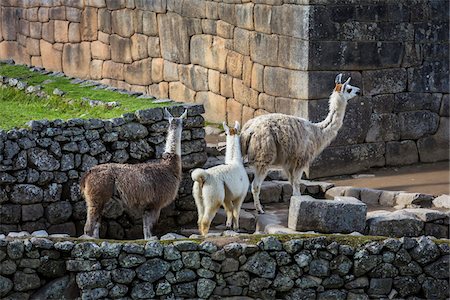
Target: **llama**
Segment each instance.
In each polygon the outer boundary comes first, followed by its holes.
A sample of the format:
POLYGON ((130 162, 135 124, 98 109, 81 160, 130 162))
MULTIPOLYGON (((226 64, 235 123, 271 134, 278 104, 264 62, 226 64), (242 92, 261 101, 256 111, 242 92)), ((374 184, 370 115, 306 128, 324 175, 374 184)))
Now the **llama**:
POLYGON ((85 237, 99 238, 101 214, 105 204, 116 192, 122 202, 131 210, 137 213, 143 212, 143 233, 146 240, 152 236, 152 228, 159 218, 160 210, 170 204, 176 197, 181 179, 181 139, 183 119, 187 117, 187 109, 179 118, 175 118, 165 109, 165 119, 169 121, 168 133, 166 139, 165 151, 160 161, 136 164, 123 164, 111 163, 99 165, 92 168, 81 178, 80 189, 86 201, 87 207, 87 219, 84 229, 85 237))
POLYGON ((227 217, 226 226, 238 231, 239 225, 239 217, 241 206, 247 194, 249 186, 249 180, 246 171, 244 167, 241 153, 239 132, 240 126, 236 120, 234 128, 228 128, 224 121, 223 125, 226 133, 226 147, 225 164, 213 167, 206 170, 200 169, 194 170, 191 175, 194 182, 193 189, 193 194, 198 212, 198 225, 200 233, 204 236, 208 233, 211 222, 221 205, 224 207, 227 217))
POLYGON ((346 107, 348 100, 360 94, 360 89, 349 84, 351 78, 342 84, 342 74, 338 74, 335 80, 335 87, 329 99, 329 112, 325 120, 316 124, 302 118, 281 114, 268 114, 257 117, 247 122, 242 129, 241 144, 243 156, 247 155, 249 163, 255 170, 255 175, 252 185, 252 192, 256 210, 260 213, 264 213, 259 199, 260 187, 266 176, 270 166, 281 166, 287 175, 293 189, 293 195, 300 196, 300 182, 303 172, 313 160, 335 138, 342 125, 346 107))

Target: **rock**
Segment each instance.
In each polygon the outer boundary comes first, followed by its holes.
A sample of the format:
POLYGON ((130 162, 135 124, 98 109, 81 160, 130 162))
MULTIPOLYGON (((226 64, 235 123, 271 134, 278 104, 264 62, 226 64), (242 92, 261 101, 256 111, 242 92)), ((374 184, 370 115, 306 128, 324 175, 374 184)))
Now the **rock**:
POLYGON ((247 261, 240 269, 257 275, 264 278, 274 278, 276 270, 276 263, 273 258, 269 256, 267 252, 260 252, 251 256, 247 261))
POLYGON ((324 277, 329 275, 330 271, 329 267, 329 263, 327 260, 321 259, 313 259, 309 264, 309 274, 313 276, 320 277, 324 277))
POLYGON ((418 241, 418 245, 412 249, 410 253, 412 258, 420 264, 425 265, 436 260, 439 256, 439 248, 430 238, 421 236, 418 241))
POLYGON ((367 250, 361 250, 357 252, 356 251, 354 258, 354 270, 355 276, 360 276, 370 271, 374 268, 379 264, 380 264, 382 259, 381 256, 377 255, 370 255, 367 250))
POLYGON ((47 206, 45 213, 46 219, 52 224, 59 224, 64 222, 68 220, 72 214, 72 206, 70 202, 66 201, 62 201, 58 202, 52 203, 51 204, 47 206))
POLYGON ((137 277, 142 280, 148 281, 153 283, 154 282, 159 279, 165 276, 165 274, 169 271, 170 267, 170 264, 158 258, 154 258, 156 259, 151 259, 147 261, 137 268, 136 271, 137 277))
POLYGON ((92 258, 99 258, 101 255, 101 251, 100 247, 96 244, 92 242, 85 242, 81 243, 77 243, 74 247, 71 253, 72 257, 77 258, 87 259, 92 258))
POLYGON ((60 165, 59 161, 55 159, 53 155, 52 155, 46 150, 37 148, 33 148, 28 150, 28 159, 32 166, 36 167, 38 170, 43 171, 54 171, 59 169, 60 165))
POLYGON ((198 297, 202 298, 207 299, 210 297, 216 286, 216 282, 215 282, 212 280, 204 278, 200 278, 197 282, 197 293, 198 297))
POLYGON ((195 280, 196 276, 196 274, 194 271, 187 269, 181 269, 180 271, 176 272, 176 281, 179 282, 187 282, 195 280))
POLYGON ((27 274, 23 272, 19 271, 14 274, 14 289, 17 291, 26 291, 33 290, 40 287, 41 283, 40 279, 38 275, 34 273, 32 274, 27 274))
POLYGON ((71 251, 75 245, 73 242, 69 241, 65 241, 61 242, 56 242, 54 245, 55 249, 66 252, 67 251, 71 251))
POLYGON ((172 288, 174 293, 176 297, 187 298, 194 298, 196 295, 196 286, 195 282, 188 282, 190 283, 185 283, 174 285, 172 288))
POLYGON ((64 276, 53 280, 47 283, 35 293, 31 296, 31 299, 63 299, 67 292, 67 289, 71 281, 69 274, 64 276))
POLYGON ((145 283, 139 283, 133 286, 131 293, 132 298, 135 299, 149 299, 154 297, 155 295, 152 284, 148 282, 143 282, 145 283))
POLYGON ((22 241, 18 240, 16 241, 11 241, 7 246, 7 253, 9 258, 12 259, 18 259, 22 257, 24 253, 24 244, 22 241))
POLYGON ((168 294, 172 292, 171 284, 168 281, 164 280, 157 284, 156 291, 156 295, 159 296, 168 294))
POLYGON ((449 270, 450 256, 448 255, 447 255, 440 258, 434 262, 424 267, 424 270, 426 274, 431 276, 437 279, 445 279, 449 277, 449 270))
POLYGON ((129 123, 124 125, 120 128, 119 135, 120 139, 129 140, 138 140, 144 138, 148 135, 148 131, 146 127, 144 125, 137 123, 129 123))
POLYGON ((282 250, 282 245, 280 241, 274 237, 272 236, 268 236, 270 237, 263 237, 259 243, 261 243, 260 247, 264 250, 267 251, 277 251, 282 250))
POLYGON ((35 237, 47 237, 49 236, 47 232, 44 230, 37 230, 39 231, 34 231, 31 235, 35 237))
POLYGON ((421 287, 419 283, 417 281, 415 277, 407 276, 400 276, 395 278, 394 279, 394 287, 398 292, 401 297, 404 297, 417 294, 420 291, 421 287))
POLYGON ((401 211, 390 212, 380 211, 376 211, 368 214, 367 219, 367 225, 369 229, 369 234, 372 235, 388 236, 392 237, 413 236, 419 236, 424 226, 423 222, 413 215, 409 213, 401 211))
POLYGON ((200 256, 199 252, 183 252, 182 255, 182 259, 183 263, 186 268, 195 269, 199 269, 200 267, 200 256))
POLYGON ((34 185, 28 184, 18 184, 13 187, 13 190, 11 196, 11 200, 13 203, 26 204, 38 203, 43 201, 43 190, 40 188, 34 185))
POLYGON ((348 197, 338 197, 333 200, 319 200, 315 199, 310 196, 291 197, 288 222, 289 228, 300 231, 306 231, 310 230, 328 233, 332 232, 349 233, 355 231, 364 231, 367 208, 365 204, 356 199, 348 197), (340 215, 339 219, 335 218, 336 215, 340 215))
POLYGON ((445 280, 441 280, 432 278, 428 278, 422 283, 422 287, 426 299, 444 299, 449 293, 449 287, 448 280, 444 279, 445 280))
POLYGON ((161 257, 163 254, 164 247, 158 242, 154 241, 149 241, 145 246, 145 251, 144 253, 145 257, 151 257, 149 258, 156 257, 161 257))
POLYGON ((112 270, 111 273, 111 277, 113 281, 119 283, 124 284, 128 284, 132 282, 134 277, 135 277, 136 273, 134 270, 123 268, 117 268, 119 269, 112 270))
POLYGON ((81 289, 88 289, 100 287, 106 287, 107 285, 111 280, 111 275, 109 271, 99 270, 98 271, 82 272, 76 274, 76 281, 78 285, 81 289))
MULTIPOLYGON (((240 229, 244 229, 245 230, 251 232, 255 230, 256 223, 256 219, 254 215, 248 212, 243 209, 242 208, 240 212, 239 221, 240 229)), ((225 210, 221 208, 214 217, 212 224, 217 225, 225 224, 226 220, 226 215, 225 210)))
POLYGON ((408 140, 398 142, 396 141, 388 142, 386 145, 386 165, 406 165, 416 163, 419 161, 419 158, 415 141, 408 140))
POLYGON ((0 220, 1 218, 3 224, 16 224, 20 223, 21 217, 21 209, 20 205, 10 204, 2 204, 0 207, 0 220))
POLYGON ((445 194, 444 194, 435 198, 432 202, 434 207, 441 208, 445 208, 450 209, 450 196, 445 194))
POLYGON ((186 237, 182 235, 175 233, 168 233, 160 237, 160 239, 161 241, 170 240, 182 239, 186 239, 186 237))
POLYGON ((424 136, 433 134, 437 131, 439 123, 439 115, 435 113, 428 111, 422 110, 424 111, 403 112, 399 113, 399 118, 401 139, 418 139, 424 137, 424 136))

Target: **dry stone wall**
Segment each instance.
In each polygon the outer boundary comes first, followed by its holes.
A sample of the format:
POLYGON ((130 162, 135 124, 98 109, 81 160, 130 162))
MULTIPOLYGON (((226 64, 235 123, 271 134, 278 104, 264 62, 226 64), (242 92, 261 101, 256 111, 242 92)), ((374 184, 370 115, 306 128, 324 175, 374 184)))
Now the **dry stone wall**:
POLYGON ((323 119, 327 112, 327 100, 337 73, 343 71, 352 76, 354 84, 362 88, 363 96, 350 100, 343 126, 337 138, 311 168, 310 177, 351 173, 374 166, 399 165, 448 159, 449 45, 448 23, 449 9, 447 0, 347 1, 303 0, 214 1, 200 0, 106 0, 37 1, 5 0, 1 5, 0 58, 14 58, 17 62, 40 66, 76 77, 93 79, 122 88, 148 93, 159 97, 204 104, 206 120, 216 122, 237 120, 243 122, 270 111, 297 115, 316 121, 323 119))
MULTIPOLYGON (((167 121, 163 120, 163 108, 155 108, 127 114, 122 117, 109 120, 92 119, 88 120, 78 119, 47 121, 30 121, 30 129, 0 131, 0 234, 20 230, 31 232, 44 229, 51 233, 66 233, 76 237, 82 234, 86 216, 86 205, 79 192, 79 182, 82 175, 94 165, 105 163, 133 163, 146 162, 160 157, 164 150, 167 121)), ((184 173, 178 196, 175 202, 162 211, 159 226, 164 229, 192 222, 196 216, 188 211, 196 211, 191 191, 192 183, 188 171, 193 168, 202 166, 207 158, 205 150, 204 132, 203 105, 187 105, 188 113, 182 134, 182 159, 184 173)), ((106 206, 103 217, 102 236, 117 239, 130 239, 142 237, 142 219, 138 216, 129 215, 119 201, 111 200, 106 206)), ((185 108, 179 105, 168 108, 175 116, 181 115, 185 108)))
POLYGON ((257 245, 245 243, 231 243, 220 247, 210 241, 175 241, 165 242, 151 241, 146 243, 78 242, 59 238, 27 237, 22 239, 0 239, 0 298, 5 299, 96 299, 114 298, 139 299, 220 299, 224 297, 248 297, 262 299, 371 299, 385 298, 406 299, 446 299, 449 294, 449 244, 424 237, 417 239, 407 238, 366 241, 364 246, 351 237, 347 242, 320 237, 310 238, 298 238, 283 242, 273 237, 262 238, 257 245))

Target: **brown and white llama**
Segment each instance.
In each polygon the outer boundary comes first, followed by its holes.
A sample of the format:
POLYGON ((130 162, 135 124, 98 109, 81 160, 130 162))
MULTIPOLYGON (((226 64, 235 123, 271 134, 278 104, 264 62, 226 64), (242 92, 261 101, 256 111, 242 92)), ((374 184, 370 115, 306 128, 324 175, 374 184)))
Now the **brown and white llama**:
POLYGON ((181 163, 181 139, 183 119, 187 116, 187 109, 179 118, 175 118, 165 109, 165 119, 169 121, 168 133, 166 139, 165 151, 162 155, 162 159, 157 162, 152 162, 136 164, 122 164, 112 163, 97 165, 84 174, 80 183, 80 188, 87 205, 87 219, 84 229, 85 237, 99 238, 99 233, 102 211, 107 201, 117 193, 118 198, 131 210, 137 213, 143 213, 143 231, 145 240, 152 236, 152 228, 159 218, 160 210, 170 204, 176 197, 181 179, 182 168, 181 163))
POLYGON ((250 120, 243 126, 241 137, 242 156, 247 155, 249 163, 255 170, 255 175, 252 185, 252 191, 255 207, 259 213, 264 213, 259 198, 260 188, 271 166, 279 166, 283 168, 293 188, 293 195, 300 195, 300 181, 304 171, 314 159, 336 136, 342 125, 348 100, 360 94, 360 89, 349 84, 351 77, 341 84, 342 74, 338 74, 335 80, 335 87, 329 99, 329 113, 324 121, 317 123, 313 123, 303 118, 281 114, 265 114, 250 120))

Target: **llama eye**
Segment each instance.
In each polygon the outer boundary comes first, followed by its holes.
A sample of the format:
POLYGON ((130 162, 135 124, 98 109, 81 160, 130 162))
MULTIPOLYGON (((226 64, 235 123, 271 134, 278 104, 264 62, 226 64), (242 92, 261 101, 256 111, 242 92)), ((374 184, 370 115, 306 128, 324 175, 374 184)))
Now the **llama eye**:
POLYGON ((347 93, 351 93, 352 89, 347 89, 347 93))

